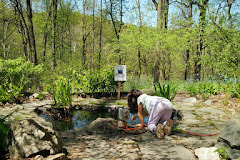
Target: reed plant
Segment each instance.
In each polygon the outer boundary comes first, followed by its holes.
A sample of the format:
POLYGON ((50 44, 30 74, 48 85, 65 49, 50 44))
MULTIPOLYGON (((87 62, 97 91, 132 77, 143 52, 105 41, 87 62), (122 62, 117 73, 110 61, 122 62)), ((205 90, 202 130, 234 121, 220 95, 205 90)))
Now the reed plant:
POLYGON ((167 100, 174 101, 172 100, 176 97, 176 93, 177 85, 173 83, 169 83, 163 82, 162 84, 159 82, 158 82, 154 84, 154 88, 157 96, 163 97, 169 99, 167 100))
POLYGON ((59 107, 64 106, 70 106, 72 101, 72 91, 71 80, 68 79, 60 76, 59 79, 56 80, 53 85, 51 85, 47 86, 47 90, 53 97, 54 101, 54 105, 59 107))

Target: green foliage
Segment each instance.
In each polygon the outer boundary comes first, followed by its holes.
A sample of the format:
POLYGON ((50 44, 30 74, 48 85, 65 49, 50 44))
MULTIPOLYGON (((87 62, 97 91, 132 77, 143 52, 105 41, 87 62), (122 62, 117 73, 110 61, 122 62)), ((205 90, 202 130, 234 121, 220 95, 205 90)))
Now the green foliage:
POLYGON ((233 88, 231 92, 232 97, 240 98, 240 81, 238 82, 237 82, 233 84, 233 88))
POLYGON ((133 89, 140 89, 138 90, 145 89, 151 89, 153 86, 152 78, 149 76, 144 76, 143 74, 139 80, 138 76, 134 75, 135 76, 129 76, 127 77, 127 81, 124 83, 123 88, 124 91, 129 91, 133 89))
POLYGON ((37 78, 37 77, 43 70, 41 65, 34 66, 30 61, 25 61, 25 59, 21 57, 16 59, 10 60, 12 59, 6 60, 0 59, 0 66, 1 70, 0 75, 0 93, 1 93, 0 97, 0 101, 3 102, 12 102, 16 101, 19 97, 23 95, 23 92, 27 90, 30 84, 33 83, 34 79, 33 77, 37 78))
POLYGON ((74 77, 76 81, 74 83, 74 90, 78 91, 84 94, 84 93, 88 93, 103 92, 111 93, 115 92, 116 86, 117 86, 117 82, 114 81, 114 68, 113 66, 109 66, 105 69, 101 69, 97 71, 86 71, 88 70, 83 71, 83 75, 78 73, 75 71, 73 71, 74 77))
POLYGON ((54 105, 59 106, 57 107, 66 106, 70 106, 72 101, 72 91, 71 80, 65 78, 60 76, 58 80, 57 80, 51 85, 46 86, 46 90, 53 96, 54 100, 54 105))
POLYGON ((181 89, 181 90, 188 91, 190 92, 191 96, 202 95, 204 99, 205 98, 209 97, 211 95, 216 95, 221 92, 229 95, 232 97, 239 97, 240 89, 240 83, 230 80, 220 80, 214 81, 210 80, 208 81, 188 81, 182 82, 181 89))
POLYGON ((0 150, 5 149, 3 150, 7 150, 7 139, 8 141, 7 136, 9 131, 9 127, 4 123, 6 121, 4 119, 0 119, 0 150))
POLYGON ((218 152, 220 155, 222 159, 227 160, 229 159, 229 152, 228 152, 226 147, 223 147, 219 148, 213 152, 218 152))
POLYGON ((222 84, 222 91, 223 93, 231 95, 231 97, 234 97, 239 98, 240 96, 240 82, 236 82, 228 81, 222 84))
POLYGON ((171 101, 173 101, 174 97, 175 99, 177 86, 176 84, 163 82, 162 84, 159 82, 156 83, 158 84, 154 84, 155 91, 157 96, 164 97, 171 101))

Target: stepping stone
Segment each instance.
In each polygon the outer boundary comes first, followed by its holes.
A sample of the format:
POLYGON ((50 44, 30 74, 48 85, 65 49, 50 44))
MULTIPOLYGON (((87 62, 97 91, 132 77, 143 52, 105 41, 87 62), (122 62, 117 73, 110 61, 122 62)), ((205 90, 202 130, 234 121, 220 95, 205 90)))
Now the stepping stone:
POLYGON ((158 159, 164 159, 173 160, 177 159, 188 160, 193 160, 195 159, 195 155, 193 155, 191 151, 186 148, 182 146, 175 144, 176 143, 172 140, 166 137, 162 140, 157 139, 154 135, 148 132, 143 134, 142 133, 143 141, 144 142, 139 142, 139 146, 140 150, 143 155, 143 159, 147 160, 158 159))

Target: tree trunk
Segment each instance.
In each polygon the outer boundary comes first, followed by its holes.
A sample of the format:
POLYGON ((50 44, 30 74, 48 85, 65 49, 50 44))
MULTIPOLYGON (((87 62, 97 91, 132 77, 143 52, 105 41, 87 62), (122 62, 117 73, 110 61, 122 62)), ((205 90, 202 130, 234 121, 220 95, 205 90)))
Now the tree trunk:
POLYGON ((54 71, 55 69, 57 64, 56 63, 56 26, 57 10, 57 0, 52 0, 52 67, 54 71))
POLYGON ((228 4, 228 13, 229 25, 229 29, 231 32, 232 28, 232 21, 231 10, 232 4, 233 4, 235 0, 230 0, 232 1, 228 0, 227 0, 228 4))
MULTIPOLYGON (((122 9, 123 8, 122 1, 124 0, 120 0, 120 21, 119 34, 121 31, 121 27, 123 23, 122 18, 123 18, 123 14, 122 9)), ((119 54, 119 63, 121 66, 122 62, 122 58, 120 53, 119 54)), ((119 42, 119 35, 118 37, 118 44, 119 42)), ((120 51, 120 47, 118 51, 120 52, 120 51)))
MULTIPOLYGON (((46 12, 47 12, 45 22, 43 35, 42 50, 42 58, 43 62, 45 62, 46 52, 47 37, 47 31, 48 23, 50 16, 52 13, 50 9, 49 8, 46 12)), ((50 3, 50 8, 52 7, 52 3, 50 3)))
MULTIPOLYGON (((141 76, 141 52, 140 48, 141 50, 141 46, 139 43, 138 50, 138 76, 139 80, 141 76)), ((140 35, 141 36, 142 22, 141 15, 141 11, 140 0, 138 0, 138 6, 139 16, 139 20, 140 24, 138 25, 140 25, 139 29, 140 35)))
POLYGON ((69 47, 70 61, 72 60, 72 38, 71 29, 69 21, 69 15, 67 18, 67 25, 68 33, 69 47))
POLYGON ((86 35, 85 30, 85 0, 82 0, 83 5, 83 9, 82 22, 82 42, 83 40, 82 45, 82 65, 83 69, 86 69, 86 47, 85 49, 86 44, 86 40, 85 35, 86 35))
MULTIPOLYGON (((152 0, 154 4, 157 8, 157 27, 159 31, 159 35, 161 30, 167 29, 168 8, 169 2, 168 0, 158 0, 158 4, 155 0, 152 0)), ((163 60, 165 59, 165 54, 163 50, 162 49, 156 52, 156 63, 155 61, 154 65, 161 65, 159 66, 154 66, 154 82, 158 82, 160 78, 160 74, 162 74, 165 80, 166 78, 166 73, 165 75, 166 70, 165 70, 166 68, 163 60), (159 60, 159 59, 162 59, 161 64, 159 60), (159 71, 162 70, 162 72, 159 71)), ((164 45, 159 42, 160 44, 157 45, 164 45)))
POLYGON ((100 70, 101 63, 101 59, 102 45, 102 0, 100 2, 100 22, 99 33, 100 31, 99 36, 99 53, 98 58, 99 60, 98 61, 99 65, 98 66, 100 70))
POLYGON ((92 51, 93 49, 91 56, 91 61, 92 65, 91 63, 92 68, 94 68, 94 59, 95 47, 94 49, 95 45, 95 41, 94 43, 95 37, 94 29, 95 25, 94 27, 95 23, 94 22, 95 15, 94 11, 95 13, 95 0, 93 0, 93 10, 92 25, 92 51))
POLYGON ((201 80, 201 58, 203 50, 203 38, 205 26, 206 11, 208 3, 209 0, 204 0, 202 3, 198 3, 199 9, 200 9, 199 22, 199 29, 200 27, 199 33, 199 37, 198 50, 196 54, 195 62, 194 65, 195 63, 195 68, 194 72, 195 76, 195 80, 201 80))
MULTIPOLYGON (((17 0, 13 0, 11 1, 13 5, 17 16, 19 16, 17 20, 19 20, 19 25, 20 27, 19 32, 22 38, 22 41, 24 50, 24 54, 27 60, 31 60, 29 61, 33 62, 31 54, 28 54, 27 50, 27 44, 30 47, 31 42, 30 41, 30 36, 28 26, 25 20, 23 11, 23 7, 21 3, 17 0)), ((28 49, 30 50, 30 48, 28 49)))
POLYGON ((31 0, 27 0, 26 3, 27 1, 27 9, 28 21, 27 26, 28 24, 29 35, 30 41, 29 45, 30 51, 33 61, 33 62, 36 66, 38 64, 37 55, 36 49, 35 38, 33 27, 32 18, 32 9, 31 0))
MULTIPOLYGON (((123 24, 122 19, 122 15, 123 17, 122 10, 122 0, 120 0, 120 23, 119 30, 117 30, 117 25, 116 27, 115 21, 113 17, 113 4, 112 0, 110 0, 110 10, 109 12, 111 19, 114 29, 114 31, 119 45, 119 34, 121 30, 122 22, 123 24)), ((117 53, 119 56, 119 65, 121 65, 122 61, 122 59, 120 53, 120 48, 118 48, 117 53)))
MULTIPOLYGON (((190 51, 188 48, 186 52, 185 62, 186 66, 185 69, 184 80, 187 80, 188 78, 190 64, 189 59, 190 61, 190 51)), ((192 20, 192 12, 193 2, 192 0, 188 0, 189 4, 188 5, 188 27, 191 28, 192 20)), ((188 40, 188 43, 190 43, 190 40, 188 40)))
POLYGON ((28 42, 24 27, 22 20, 20 18, 19 23, 19 32, 21 36, 23 47, 24 52, 24 56, 26 60, 30 60, 30 58, 28 53, 27 44, 27 40, 28 42))

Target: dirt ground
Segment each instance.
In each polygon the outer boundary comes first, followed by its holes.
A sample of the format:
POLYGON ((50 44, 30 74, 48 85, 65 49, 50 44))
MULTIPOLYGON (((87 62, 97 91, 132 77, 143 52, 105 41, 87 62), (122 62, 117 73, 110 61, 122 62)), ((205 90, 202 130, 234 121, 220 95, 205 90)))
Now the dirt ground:
MULTIPOLYGON (((232 98, 228 95, 224 94, 220 94, 216 95, 210 95, 209 97, 205 98, 200 95, 197 95, 197 100, 203 103, 208 100, 211 100, 213 105, 217 108, 225 110, 229 110, 237 112, 240 112, 240 98, 232 98)), ((186 98, 191 97, 189 93, 187 92, 178 92, 176 97, 181 97, 186 98)))

